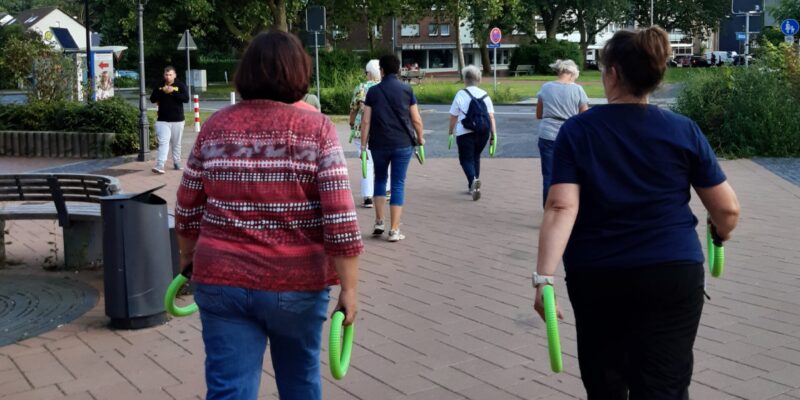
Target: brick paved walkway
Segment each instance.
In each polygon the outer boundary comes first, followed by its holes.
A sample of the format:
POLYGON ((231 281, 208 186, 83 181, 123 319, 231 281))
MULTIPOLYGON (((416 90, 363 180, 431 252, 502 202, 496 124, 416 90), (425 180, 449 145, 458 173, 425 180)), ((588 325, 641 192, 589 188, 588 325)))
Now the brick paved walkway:
MULTIPOLYGON (((483 199, 475 204, 463 193, 464 179, 455 159, 431 159, 424 168, 416 164, 411 168, 403 230, 409 238, 397 245, 367 238, 361 273, 361 304, 351 370, 344 380, 335 382, 323 364, 324 397, 333 400, 431 399, 438 400, 571 399, 585 397, 578 374, 573 318, 562 279, 555 287, 567 316, 562 328, 565 372, 556 375, 549 371, 544 326, 534 315, 529 277, 536 257, 536 240, 541 216, 540 179, 537 159, 493 159, 485 161, 483 199)), ((725 277, 708 281, 711 301, 706 304, 696 345, 695 375, 691 390, 693 399, 800 399, 800 259, 797 244, 800 222, 800 188, 776 176, 754 162, 743 160, 722 163, 742 202, 743 216, 740 228, 728 246, 725 277)), ((160 327, 136 331, 109 331, 101 300, 91 312, 55 331, 0 349, 0 396, 3 400, 40 399, 194 399, 204 396, 202 341, 198 316, 175 319, 160 327)), ((53 276, 39 268, 50 247, 41 238, 59 230, 53 221, 10 222, 10 257, 21 263, 9 269, 53 276)), ((159 193, 173 203, 179 174, 170 170, 164 177, 150 175, 148 165, 132 163, 115 167, 122 170, 137 170, 120 176, 126 191, 137 191, 168 183, 159 193)), ((102 273, 98 271, 56 273, 89 282, 102 291, 102 273)), ((277 398, 270 365, 265 365, 261 393, 263 398, 277 398)), ((372 218, 372 210, 358 209, 362 230, 368 232, 372 218)), ((354 183, 358 169, 354 159, 350 166, 354 183)), ((692 203, 697 215, 704 215, 698 201, 692 203)))

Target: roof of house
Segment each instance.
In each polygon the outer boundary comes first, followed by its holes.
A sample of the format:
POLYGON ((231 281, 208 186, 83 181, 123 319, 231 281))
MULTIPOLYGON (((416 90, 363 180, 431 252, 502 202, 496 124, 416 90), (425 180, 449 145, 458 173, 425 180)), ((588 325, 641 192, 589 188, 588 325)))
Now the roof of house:
POLYGON ((13 23, 16 21, 14 17, 5 12, 0 12, 0 26, 5 26, 13 23))
MULTIPOLYGON (((63 12, 56 7, 45 7, 28 10, 20 12, 15 19, 26 28, 29 28, 48 15, 57 10, 63 12)), ((65 13, 63 13, 74 20, 79 24, 84 25, 79 21, 74 18, 65 13)))

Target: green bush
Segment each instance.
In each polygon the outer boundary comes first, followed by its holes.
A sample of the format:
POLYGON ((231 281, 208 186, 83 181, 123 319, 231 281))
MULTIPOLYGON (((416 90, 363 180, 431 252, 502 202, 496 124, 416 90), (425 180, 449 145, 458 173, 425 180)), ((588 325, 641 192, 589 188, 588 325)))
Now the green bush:
POLYGON ((580 48, 577 44, 568 41, 550 40, 546 40, 541 42, 520 46, 513 53, 509 62, 509 70, 514 71, 518 65, 532 65, 536 73, 545 74, 549 74, 553 73, 552 69, 548 66, 558 59, 571 59, 581 66, 583 62, 583 57, 580 48))
POLYGON ((131 77, 119 77, 114 79, 114 88, 139 88, 139 80, 131 77))
POLYGON ((800 110, 797 106, 799 99, 795 91, 789 90, 791 86, 784 72, 779 69, 756 65, 750 68, 724 68, 723 72, 713 73, 706 71, 692 75, 682 89, 674 109, 697 122, 718 154, 728 157, 750 157, 754 156, 791 157, 800 156, 800 110))
MULTIPOLYGON (((127 103, 120 98, 116 98, 92 103, 88 105, 82 103, 66 101, 46 102, 34 102, 22 105, 16 104, 0 105, 0 125, 9 130, 52 131, 109 132, 116 133, 112 147, 113 155, 121 155, 132 154, 138 151, 139 112, 137 108, 127 103)), ((151 136, 154 123, 150 118, 151 136)))

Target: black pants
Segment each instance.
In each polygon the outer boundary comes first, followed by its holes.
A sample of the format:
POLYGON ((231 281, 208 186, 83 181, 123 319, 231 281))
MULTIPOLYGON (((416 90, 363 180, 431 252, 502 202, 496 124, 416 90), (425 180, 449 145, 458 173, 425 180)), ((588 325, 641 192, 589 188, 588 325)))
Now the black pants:
POLYGON ((702 264, 666 264, 638 268, 568 271, 566 279, 569 297, 575 313, 579 362, 582 380, 587 391, 588 400, 661 400, 688 400, 688 390, 693 369, 693 357, 692 350, 700 319, 703 303, 704 270, 702 264))
POLYGON ((470 187, 474 179, 480 177, 480 157, 490 138, 490 133, 485 133, 481 134, 474 132, 464 134, 456 137, 459 156, 459 160, 468 181, 468 187, 470 187))

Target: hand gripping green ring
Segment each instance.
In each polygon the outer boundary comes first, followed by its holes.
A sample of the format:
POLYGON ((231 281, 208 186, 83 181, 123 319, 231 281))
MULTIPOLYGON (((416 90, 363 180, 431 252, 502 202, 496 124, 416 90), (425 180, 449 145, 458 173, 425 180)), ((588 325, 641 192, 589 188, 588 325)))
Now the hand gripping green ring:
POLYGON ((725 251, 721 239, 717 238, 712 224, 708 223, 707 226, 708 261, 710 272, 713 277, 720 277, 724 271, 725 251))
POLYGON ((424 164, 425 160, 425 152, 424 145, 419 145, 417 149, 417 157, 420 163, 420 164, 424 164))
POLYGON ((496 152, 497 138, 497 137, 496 133, 493 133, 493 140, 489 147, 489 153, 490 157, 494 157, 496 152))
POLYGON ((349 139, 348 143, 352 143, 354 136, 355 138, 356 130, 351 128, 349 139))
POLYGON ((562 358, 558 326, 558 321, 554 291, 552 285, 545 285, 543 288, 543 295, 544 309, 550 361, 552 371, 557 373, 562 371, 562 358))
POLYGON ((454 135, 450 134, 452 135, 447 135, 449 136, 448 141, 448 149, 449 151, 452 147, 454 140, 454 135))
POLYGON ((361 158, 362 176, 365 180, 367 177, 367 150, 362 150, 360 158, 361 158))
POLYGON ((182 317, 190 315, 198 311, 198 307, 196 303, 193 303, 187 306, 181 307, 175 305, 175 299, 180 288, 190 280, 192 272, 192 265, 190 264, 184 271, 176 276, 168 287, 164 299, 165 310, 170 314, 176 317, 182 317))
POLYGON ((332 375, 335 379, 340 380, 345 376, 348 370, 351 356, 354 333, 354 324, 342 327, 346 315, 341 311, 337 311, 332 315, 329 339, 329 362, 332 375), (342 330, 344 331, 342 336, 342 330))

